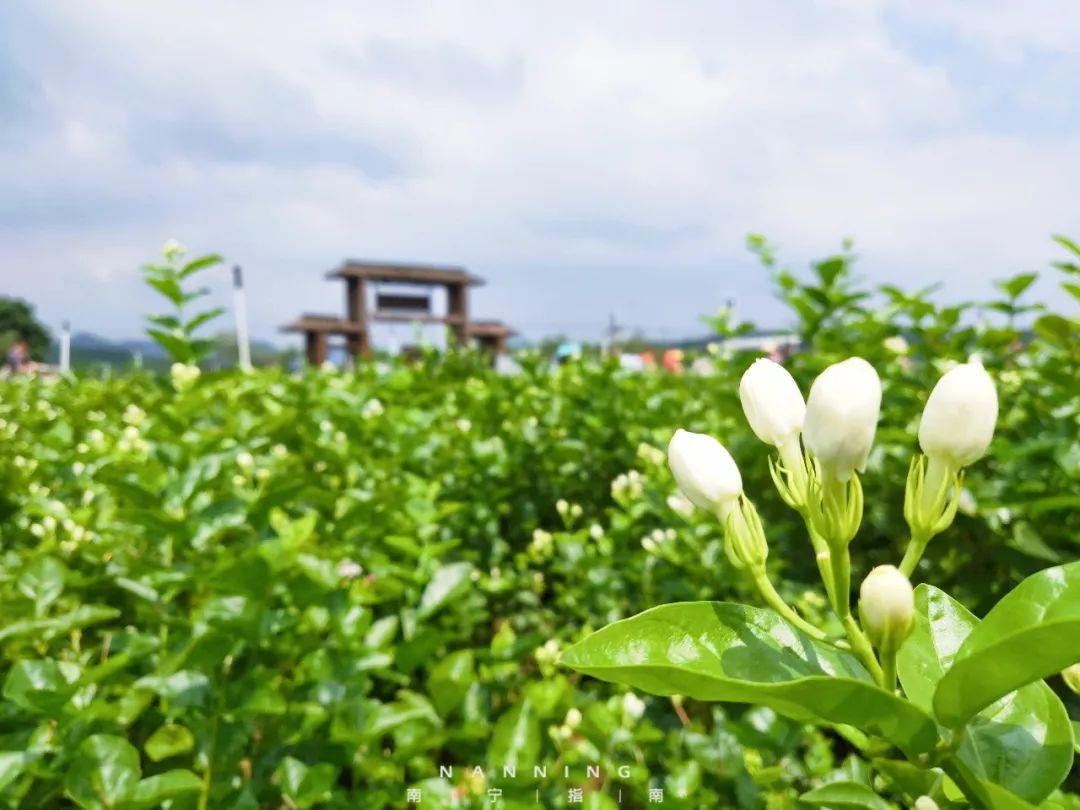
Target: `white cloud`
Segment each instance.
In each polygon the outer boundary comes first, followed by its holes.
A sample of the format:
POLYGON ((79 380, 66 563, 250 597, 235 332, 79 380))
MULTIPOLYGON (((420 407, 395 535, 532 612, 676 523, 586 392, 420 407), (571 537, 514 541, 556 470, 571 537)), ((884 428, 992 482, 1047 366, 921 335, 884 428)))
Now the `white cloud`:
MULTIPOLYGON (((820 2, 631 4, 345 3, 102 4, 23 5, 7 35, 8 63, 38 88, 38 106, 8 132, 0 162, 5 289, 31 297, 54 322, 78 312, 89 328, 130 335, 140 327, 135 266, 169 236, 225 254, 249 268, 255 333, 267 336, 301 309, 337 309, 340 295, 321 275, 346 255, 464 263, 489 278, 475 309, 507 318, 533 335, 557 330, 596 336, 612 307, 625 322, 693 334, 697 316, 734 294, 745 314, 775 319, 764 279, 741 248, 745 232, 761 229, 784 246, 793 264, 835 249, 842 235, 855 236, 872 278, 945 279, 953 297, 988 288, 987 278, 1039 266, 1051 249, 1046 236, 1080 221, 1080 203, 1069 181, 1080 174, 1080 137, 1016 119, 1000 129, 986 116, 986 92, 955 72, 954 61, 975 52, 988 78, 1048 59, 1077 66, 1080 12, 1065 3, 1021 21, 1007 2, 982 5, 820 2), (912 46, 896 26, 933 32, 937 59, 912 46)), ((1022 99, 1004 99, 1002 115, 1022 108, 1022 99)))

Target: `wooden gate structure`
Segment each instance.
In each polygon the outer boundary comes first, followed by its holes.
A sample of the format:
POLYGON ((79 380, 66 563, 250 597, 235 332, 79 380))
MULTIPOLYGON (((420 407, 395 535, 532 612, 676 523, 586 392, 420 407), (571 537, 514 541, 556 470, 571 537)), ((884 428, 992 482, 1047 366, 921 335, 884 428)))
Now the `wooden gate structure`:
POLYGON ((371 357, 371 326, 374 322, 441 323, 448 327, 453 345, 466 346, 472 341, 493 355, 505 351, 507 339, 516 332, 502 322, 490 320, 471 321, 468 300, 469 289, 484 283, 483 279, 459 267, 347 260, 340 267, 327 273, 326 278, 345 281, 345 316, 305 314, 283 327, 281 331, 304 334, 307 362, 320 366, 327 358, 330 336, 343 336, 348 354, 355 359, 371 357), (440 287, 445 288, 447 305, 445 315, 433 313, 431 291, 440 287), (377 287, 382 283, 419 289, 416 293, 384 292, 377 287), (368 291, 374 286, 374 308, 368 309, 368 291))

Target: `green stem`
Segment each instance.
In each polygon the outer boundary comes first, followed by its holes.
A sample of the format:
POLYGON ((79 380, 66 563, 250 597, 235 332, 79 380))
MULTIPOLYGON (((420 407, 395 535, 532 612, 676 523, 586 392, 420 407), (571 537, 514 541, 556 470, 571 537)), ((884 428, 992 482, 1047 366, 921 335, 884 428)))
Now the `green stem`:
POLYGON ((830 565, 833 588, 833 610, 843 622, 850 616, 850 555, 848 550, 846 546, 839 549, 830 549, 830 565))
POLYGON ((852 650, 871 674, 879 685, 884 685, 884 673, 875 656, 872 647, 856 621, 850 614, 843 621, 843 622, 852 650))
POLYGON ((897 686, 896 657, 896 650, 890 651, 882 650, 880 653, 880 659, 882 670, 882 687, 887 691, 895 694, 897 686))
POLYGON ((940 764, 941 768, 952 780, 972 805, 979 810, 990 810, 993 806, 982 787, 977 782, 972 780, 967 772, 952 756, 943 758, 940 764))
POLYGON ((906 576, 910 578, 919 562, 929 542, 930 536, 925 534, 917 534, 913 532, 908 544, 903 558, 899 566, 899 570, 906 576))
POLYGON ((821 641, 828 640, 825 633, 802 618, 787 604, 775 589, 768 577, 766 569, 762 566, 751 571, 755 583, 765 602, 789 622, 811 637, 821 641))
POLYGON ((198 803, 198 810, 207 810, 209 802, 213 776, 214 760, 216 753, 216 748, 218 725, 218 715, 216 709, 211 719, 210 732, 210 738, 208 748, 206 772, 203 777, 203 784, 198 803))

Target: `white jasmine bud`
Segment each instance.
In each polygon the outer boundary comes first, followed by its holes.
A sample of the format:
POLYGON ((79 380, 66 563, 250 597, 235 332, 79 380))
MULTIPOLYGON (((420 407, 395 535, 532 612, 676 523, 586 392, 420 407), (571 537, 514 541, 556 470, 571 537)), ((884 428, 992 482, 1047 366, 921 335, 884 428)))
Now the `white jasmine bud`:
POLYGON ((899 569, 891 565, 884 565, 873 568, 861 585, 859 607, 865 630, 872 644, 879 649, 895 652, 911 632, 914 622, 914 599, 913 590, 909 580, 899 569))
POLYGON ((237 465, 243 470, 250 470, 254 465, 254 459, 251 453, 247 452, 242 452, 237 455, 236 460, 237 465))
POLYGON ((581 712, 576 708, 570 708, 567 713, 564 721, 566 726, 572 729, 579 727, 583 719, 581 712))
POLYGON ((914 805, 914 810, 939 810, 939 806, 934 799, 927 795, 924 795, 917 798, 914 805))
POLYGON ((998 401, 993 381, 980 363, 972 362, 953 367, 941 378, 932 390, 921 418, 919 430, 919 443, 924 453, 931 459, 940 458, 952 469, 958 469, 969 465, 985 454, 992 438, 998 414, 998 401))
POLYGON ((635 721, 642 717, 646 709, 646 705, 644 701, 632 692, 626 692, 623 697, 622 704, 624 713, 628 719, 635 721))
POLYGON ((695 506, 724 515, 734 507, 742 491, 742 480, 737 466, 728 451, 715 439, 710 436, 688 432, 680 429, 676 431, 668 447, 668 461, 673 474, 681 490, 695 506))
POLYGON ((802 429, 806 413, 806 404, 797 384, 789 372, 782 366, 768 358, 758 358, 746 371, 740 380, 739 393, 743 409, 752 430, 761 441, 778 448, 787 444, 797 437, 802 429))
POLYGON ((909 345, 906 339, 901 336, 890 336, 883 341, 884 348, 893 353, 899 355, 906 355, 909 351, 909 345))
POLYGON ((873 441, 881 403, 881 385, 877 373, 870 364, 861 358, 854 357, 830 366, 814 381, 808 398, 806 416, 803 428, 803 440, 810 453, 817 458, 826 472, 841 481, 849 480, 853 472, 864 470, 873 441))

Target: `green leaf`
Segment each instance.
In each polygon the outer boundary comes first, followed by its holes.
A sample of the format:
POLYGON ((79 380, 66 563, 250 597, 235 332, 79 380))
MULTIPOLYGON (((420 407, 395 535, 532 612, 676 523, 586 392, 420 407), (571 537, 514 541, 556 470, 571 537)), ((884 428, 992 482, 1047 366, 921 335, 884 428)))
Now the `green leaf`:
POLYGON ((145 282, 157 290, 176 306, 181 306, 184 302, 184 294, 176 278, 164 276, 159 276, 155 277, 147 277, 145 282))
POLYGON ((13 666, 4 683, 3 694, 5 698, 21 708, 31 712, 57 716, 75 692, 79 670, 73 664, 59 663, 51 659, 32 660, 24 659, 13 666))
POLYGON ((283 794, 289 798, 296 807, 307 808, 328 798, 330 791, 337 779, 337 768, 327 762, 311 766, 293 757, 285 757, 279 764, 276 772, 278 776, 283 794))
POLYGON ((934 711, 942 723, 957 728, 981 709, 1019 687, 1058 672, 1080 661, 1080 561, 1044 570, 1029 577, 1002 599, 970 634, 957 652, 952 666, 941 679, 934 696, 934 711))
POLYGON ((683 695, 700 700, 763 704, 792 719, 848 724, 890 740, 908 754, 930 751, 938 741, 935 723, 924 711, 878 687, 855 657, 806 636, 771 611, 731 603, 691 602, 657 607, 604 628, 563 652, 562 664, 600 679, 623 684, 657 695, 683 695))
POLYGON ((1056 242, 1072 252, 1078 256, 1080 256, 1080 244, 1078 244, 1074 241, 1063 235, 1054 235, 1053 238, 1056 242))
POLYGON ((836 782, 827 784, 803 794, 799 797, 800 801, 811 805, 832 808, 862 808, 866 810, 891 810, 891 805, 883 799, 871 788, 861 783, 855 782, 836 782))
POLYGON ((195 774, 188 770, 176 769, 142 779, 134 788, 123 803, 124 810, 142 810, 142 808, 159 808, 167 801, 182 795, 199 792, 202 788, 202 782, 195 774))
POLYGON ((167 676, 146 676, 135 682, 134 688, 151 690, 161 697, 167 699, 174 707, 203 706, 207 704, 211 685, 208 676, 202 672, 191 670, 182 670, 167 676))
POLYGON ((120 610, 104 605, 82 605, 72 611, 47 619, 28 619, 14 622, 0 629, 0 640, 27 635, 33 635, 44 640, 49 640, 57 636, 66 635, 74 630, 113 619, 120 615, 120 610))
POLYGON ((203 325, 225 313, 224 307, 216 307, 198 314, 195 316, 184 325, 184 331, 190 334, 203 325))
POLYGON ((23 771, 34 758, 29 753, 20 751, 2 751, 0 755, 0 791, 2 791, 20 776, 23 771))
POLYGON ((528 772, 538 761, 541 743, 540 736, 540 726, 530 701, 525 699, 504 712, 497 722, 488 749, 488 762, 499 767, 513 767, 528 772))
POLYGON ((471 575, 474 570, 472 564, 465 562, 457 562, 439 568, 427 585, 422 595, 417 613, 417 618, 421 619, 429 617, 447 604, 461 596, 471 585, 471 575))
POLYGON ((156 762, 191 750, 194 745, 194 738, 191 732, 185 726, 177 724, 165 724, 158 728, 145 742, 144 749, 151 760, 156 762))
POLYGON ((475 678, 473 654, 471 650, 459 650, 440 660, 432 669, 428 679, 428 690, 433 704, 440 714, 444 717, 461 705, 470 686, 475 678))
POLYGON ((19 578, 17 586, 20 592, 33 601, 37 609, 41 611, 58 598, 63 591, 67 572, 66 566, 58 559, 48 556, 43 556, 35 559, 30 563, 19 578))
POLYGON ((1040 317, 1033 323, 1032 328, 1040 337, 1052 344, 1063 347, 1068 347, 1072 344, 1076 328, 1072 322, 1058 314, 1048 314, 1040 317))
POLYGON ((167 352, 174 361, 186 362, 191 359, 191 351, 188 342, 184 339, 158 329, 147 329, 146 332, 152 338, 167 352))
POLYGON ((194 274, 203 269, 210 267, 223 261, 223 257, 217 254, 208 254, 196 258, 187 263, 177 272, 180 279, 184 279, 194 274))
POLYGON ((83 808, 114 808, 133 791, 140 780, 141 770, 138 751, 125 739, 113 735, 99 734, 88 737, 79 747, 73 760, 69 766, 65 780, 65 787, 69 796, 83 808))
POLYGON ((1028 521, 1019 521, 1014 524, 1012 538, 1008 541, 1008 545, 1029 556, 1052 563, 1058 563, 1061 558, 1057 552, 1046 544, 1037 530, 1028 521))
POLYGON ((1002 290, 1011 299, 1017 298, 1033 284, 1038 279, 1038 273, 1031 272, 1018 274, 1009 279, 994 282, 995 286, 1002 290))
MULTIPOLYGON (((1061 702, 1045 683, 1032 683, 985 709, 968 724, 956 755, 973 777, 996 783, 1028 801, 1041 801, 1058 785, 1072 765, 1072 738, 1068 717, 1061 702)), ((936 688, 979 621, 965 608, 939 589, 921 583, 915 590, 916 620, 912 634, 900 649, 897 662, 898 674, 906 694, 919 707, 928 708, 932 705, 936 688)))

